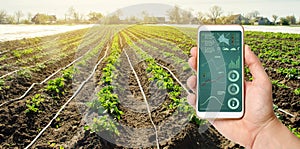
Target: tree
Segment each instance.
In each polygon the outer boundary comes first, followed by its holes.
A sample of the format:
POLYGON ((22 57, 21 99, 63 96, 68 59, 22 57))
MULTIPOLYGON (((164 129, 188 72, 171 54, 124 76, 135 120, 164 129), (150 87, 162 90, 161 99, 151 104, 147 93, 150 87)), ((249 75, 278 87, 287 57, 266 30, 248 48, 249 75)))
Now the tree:
POLYGON ((250 12, 246 15, 246 19, 247 18, 250 20, 255 18, 259 16, 257 15, 260 15, 259 11, 255 10, 256 11, 250 12))
POLYGON ((167 13, 172 23, 176 23, 176 24, 180 23, 181 19, 180 12, 180 8, 176 5, 175 4, 174 8, 171 9, 167 11, 167 13))
POLYGON ((143 21, 145 23, 149 23, 150 22, 149 18, 150 19, 149 15, 147 11, 142 11, 143 21))
POLYGON ((294 15, 292 16, 287 16, 286 18, 289 22, 289 24, 296 24, 296 19, 294 15))
POLYGON ((260 12, 256 10, 252 12, 253 17, 256 17, 254 18, 258 17, 259 14, 260 16, 260 12))
POLYGON ((185 24, 189 24, 191 21, 193 16, 191 10, 182 10, 181 13, 181 18, 182 16, 181 23, 185 24))
POLYGON ((289 20, 283 17, 280 18, 281 25, 289 25, 289 20))
POLYGON ((223 24, 229 24, 230 21, 229 20, 227 16, 222 16, 218 18, 217 21, 218 23, 223 24))
POLYGON ((119 8, 118 10, 110 15, 106 16, 104 20, 104 23, 107 24, 119 24, 120 22, 120 17, 122 13, 122 12, 119 8))
POLYGON ((133 24, 138 22, 139 21, 137 17, 133 16, 129 16, 131 17, 126 17, 126 19, 125 19, 127 24, 133 24))
POLYGON ((27 17, 24 21, 25 24, 30 24, 31 22, 32 17, 32 13, 28 12, 27 15, 27 17))
POLYGON ((218 18, 222 15, 223 11, 221 7, 214 5, 216 6, 214 6, 209 9, 209 13, 207 15, 210 20, 215 24, 216 24, 218 18))
POLYGON ((23 12, 19 10, 20 11, 15 12, 15 15, 17 20, 17 24, 21 23, 20 22, 21 17, 25 16, 24 15, 23 12))
POLYGON ((0 10, 0 24, 7 23, 5 22, 7 15, 6 11, 2 10, 0 10))
POLYGON ((68 9, 68 13, 67 13, 69 17, 69 20, 77 22, 79 22, 79 18, 80 16, 78 12, 77 12, 73 6, 68 9))
POLYGON ((197 19, 201 24, 205 19, 205 14, 199 11, 197 14, 197 19))
POLYGON ((11 24, 15 24, 15 16, 13 15, 7 15, 6 19, 6 23, 11 24))
POLYGON ((102 13, 92 12, 91 11, 88 15, 89 21, 93 21, 94 22, 99 21, 102 17, 103 19, 103 17, 102 13))
POLYGON ((278 17, 277 15, 272 15, 274 25, 275 23, 276 25, 276 19, 277 21, 278 17))

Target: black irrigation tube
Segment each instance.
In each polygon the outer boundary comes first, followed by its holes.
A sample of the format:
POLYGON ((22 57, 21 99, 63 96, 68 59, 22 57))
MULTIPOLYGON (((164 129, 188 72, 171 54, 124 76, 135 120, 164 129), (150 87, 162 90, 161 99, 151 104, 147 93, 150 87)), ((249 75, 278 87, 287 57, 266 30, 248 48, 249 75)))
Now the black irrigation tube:
POLYGON ((52 123, 64 109, 71 101, 74 97, 75 98, 84 86, 93 76, 96 71, 96 70, 98 66, 106 56, 107 54, 107 52, 109 48, 107 45, 106 50, 104 56, 100 59, 96 65, 95 65, 93 70, 89 77, 84 81, 83 81, 79 87, 76 91, 68 100, 59 110, 46 126, 44 127, 30 144, 25 147, 25 149, 27 149, 33 145, 36 141, 43 133, 52 123))

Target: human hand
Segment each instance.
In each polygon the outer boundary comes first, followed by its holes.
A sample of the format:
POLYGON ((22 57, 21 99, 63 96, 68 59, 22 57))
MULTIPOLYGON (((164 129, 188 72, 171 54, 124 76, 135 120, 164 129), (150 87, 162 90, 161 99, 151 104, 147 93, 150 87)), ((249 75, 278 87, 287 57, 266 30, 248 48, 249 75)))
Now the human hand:
MULTIPOLYGON (((273 111, 272 96, 272 85, 258 58, 256 56, 250 49, 248 46, 245 46, 245 64, 248 66, 253 77, 253 81, 249 82, 245 82, 245 113, 243 118, 239 119, 221 119, 209 120, 218 131, 227 138, 246 147, 252 148, 255 141, 259 133, 263 131, 266 127, 280 123, 277 119, 273 111)), ((192 57, 189 59, 189 63, 192 68, 197 72, 197 48, 192 48, 191 53, 192 57)), ((197 80, 196 76, 191 76, 187 82, 188 85, 195 93, 197 80)), ((196 95, 191 93, 188 97, 188 101, 195 109, 196 99, 196 95)))

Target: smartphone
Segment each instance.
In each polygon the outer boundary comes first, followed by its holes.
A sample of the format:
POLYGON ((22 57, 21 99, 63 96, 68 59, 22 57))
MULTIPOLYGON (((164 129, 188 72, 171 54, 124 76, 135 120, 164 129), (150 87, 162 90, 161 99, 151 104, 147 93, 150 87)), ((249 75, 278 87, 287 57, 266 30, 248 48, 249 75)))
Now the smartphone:
POLYGON ((216 118, 224 119, 231 118, 241 118, 244 114, 244 37, 244 30, 242 26, 238 25, 203 25, 198 28, 198 48, 197 69, 198 67, 197 76, 197 92, 196 113, 201 118, 215 119, 216 118))

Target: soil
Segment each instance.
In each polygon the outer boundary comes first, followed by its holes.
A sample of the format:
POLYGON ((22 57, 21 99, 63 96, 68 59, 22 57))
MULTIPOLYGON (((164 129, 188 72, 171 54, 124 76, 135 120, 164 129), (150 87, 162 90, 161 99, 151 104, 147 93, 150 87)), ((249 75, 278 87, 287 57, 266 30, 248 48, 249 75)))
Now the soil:
MULTIPOLYGON (((48 60, 46 59, 45 67, 37 69, 34 71, 29 71, 25 72, 25 75, 23 75, 18 74, 20 73, 15 73, 10 76, 7 76, 5 82, 5 86, 8 86, 9 88, 4 87, 0 92, 1 96, 0 97, 0 103, 16 98, 17 98, 24 94, 27 89, 34 83, 39 83, 58 70, 66 66, 77 58, 78 53, 84 54, 84 53, 88 51, 88 49, 95 47, 101 40, 97 41, 95 41, 90 44, 80 48, 80 52, 76 52, 76 47, 72 48, 68 48, 70 49, 65 51, 64 52, 69 55, 60 59, 56 59, 55 62, 50 62, 48 56, 48 60), (27 77, 23 77, 26 75, 27 77)), ((37 63, 41 60, 34 62, 37 63)), ((20 66, 17 67, 20 68, 20 66)))
MULTIPOLYGON (((100 81, 102 69, 106 66, 106 62, 102 62, 97 68, 95 74, 90 81, 88 81, 81 91, 67 106, 59 116, 34 144, 31 148, 57 148, 61 147, 70 148, 110 148, 114 149, 125 148, 156 148, 155 140, 156 138, 154 128, 151 122, 147 108, 136 79, 125 55, 125 49, 136 72, 145 93, 153 121, 157 128, 158 137, 160 148, 184 148, 243 148, 225 138, 212 126, 206 125, 199 126, 187 120, 187 113, 174 109, 166 108, 172 101, 165 90, 160 89, 155 85, 155 81, 149 81, 148 78, 152 76, 146 70, 148 63, 136 54, 133 49, 126 46, 124 37, 120 35, 121 41, 119 44, 123 50, 120 56, 120 62, 115 66, 117 70, 113 73, 118 76, 112 84, 117 88, 113 91, 118 95, 121 103, 119 107, 124 113, 118 122, 118 126, 121 136, 111 135, 107 132, 97 133, 84 129, 84 127, 90 124, 90 120, 96 115, 89 111, 85 103, 97 99, 97 93, 101 87, 100 81)), ((101 52, 97 54, 84 65, 77 67, 79 73, 75 75, 73 80, 70 80, 66 83, 65 94, 61 95, 60 99, 53 99, 44 89, 45 85, 38 85, 22 100, 0 107, 0 148, 23 148, 30 143, 39 132, 52 118, 58 110, 74 93, 82 81, 87 78, 97 61, 101 59, 104 55, 106 48, 110 48, 112 42, 107 42, 102 48, 101 52), (26 100, 38 93, 42 94, 45 100, 39 108, 41 112, 35 113, 25 113, 26 105, 26 100)), ((294 128, 299 128, 299 95, 295 95, 292 91, 300 86, 299 80, 287 80, 283 83, 290 83, 291 88, 286 89, 273 86, 273 93, 274 103, 281 108, 290 112, 296 116, 296 119, 282 113, 281 112, 282 120, 286 125, 290 125, 294 128)), ((49 65, 44 69, 38 72, 34 73, 32 79, 16 78, 7 83, 17 89, 11 89, 0 92, 0 102, 4 101, 10 98, 19 96, 34 82, 43 80, 53 72, 71 62, 76 56, 71 54, 55 64, 49 65)), ((174 65, 174 60, 170 57, 166 57, 160 52, 146 47, 137 41, 135 44, 154 58, 160 64, 167 67, 185 84, 186 79, 194 73, 190 70, 183 71, 183 65, 174 65)), ((165 47, 144 38, 145 42, 159 49, 163 49, 167 52, 174 52, 171 47, 165 47)), ((266 69, 268 74, 273 78, 284 80, 285 76, 281 76, 270 69, 266 69)), ((185 60, 189 57, 181 55, 183 53, 174 53, 185 60)), ((97 43, 89 45, 88 49, 94 47, 97 43)), ((186 97, 186 93, 182 92, 181 97, 186 97)), ((270 63, 269 66, 278 66, 274 63, 270 63)), ((0 47, 6 46, 0 42, 0 47)), ((39 43, 32 42, 32 46, 39 43)), ((54 78, 62 74, 58 73, 54 78)), ((9 47, 15 44, 8 44, 9 47)))

